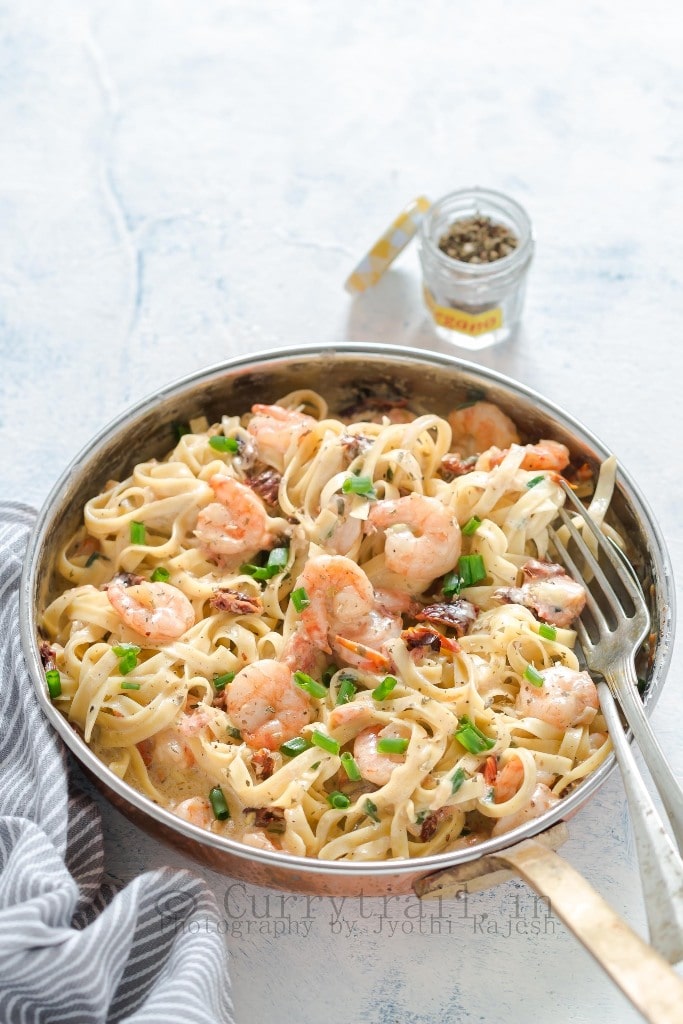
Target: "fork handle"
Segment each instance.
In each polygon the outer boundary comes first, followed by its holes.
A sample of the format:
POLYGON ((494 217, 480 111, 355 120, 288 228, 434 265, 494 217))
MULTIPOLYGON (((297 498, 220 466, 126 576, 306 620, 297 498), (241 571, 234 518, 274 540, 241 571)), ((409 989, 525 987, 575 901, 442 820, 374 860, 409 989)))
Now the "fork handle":
POLYGON ((565 923, 649 1024, 680 1024, 683 1001, 683 982, 660 954, 650 947, 606 902, 584 877, 548 846, 546 833, 473 862, 455 866, 418 879, 413 884, 419 898, 434 896, 451 898, 455 892, 472 891, 470 881, 483 878, 490 885, 506 880, 504 869, 512 869, 548 903, 549 911, 565 923))
POLYGON ((543 896, 549 898, 552 910, 575 934, 650 1024, 675 1024, 681 1020, 681 1001, 683 997, 683 982, 661 956, 643 942, 597 893, 584 878, 559 856, 533 840, 527 840, 510 849, 494 854, 494 858, 514 867, 524 880, 543 896))
POLYGON ((636 844, 642 886, 652 946, 672 964, 683 960, 683 862, 668 836, 643 781, 624 733, 614 699, 608 686, 600 681, 598 688, 602 710, 614 745, 627 797, 636 844))
POLYGON ((637 688, 637 679, 633 665, 627 661, 623 671, 624 679, 620 679, 614 670, 609 669, 604 672, 604 676, 622 709, 657 789, 674 834, 679 850, 683 853, 683 791, 656 739, 644 710, 637 688))

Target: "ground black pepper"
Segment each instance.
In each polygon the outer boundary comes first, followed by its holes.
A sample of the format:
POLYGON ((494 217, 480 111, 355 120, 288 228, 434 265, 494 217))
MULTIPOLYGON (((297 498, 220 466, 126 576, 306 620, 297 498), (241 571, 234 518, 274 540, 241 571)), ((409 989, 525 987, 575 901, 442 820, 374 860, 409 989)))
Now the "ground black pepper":
POLYGON ((439 240, 438 245, 440 250, 453 259, 472 264, 491 263, 508 255, 518 246, 518 238, 507 226, 493 221, 486 215, 476 215, 454 221, 439 240))

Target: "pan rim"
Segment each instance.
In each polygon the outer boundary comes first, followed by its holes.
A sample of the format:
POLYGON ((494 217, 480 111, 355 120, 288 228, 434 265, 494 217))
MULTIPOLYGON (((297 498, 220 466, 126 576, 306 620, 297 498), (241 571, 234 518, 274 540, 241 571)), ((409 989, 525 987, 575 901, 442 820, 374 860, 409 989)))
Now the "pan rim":
MULTIPOLYGON (((174 397, 201 383, 206 385, 230 373, 310 357, 359 356, 459 370, 499 386, 526 399, 592 447, 602 459, 611 454, 607 446, 580 421, 530 387, 498 371, 452 355, 424 351, 408 346, 349 341, 331 345, 311 344, 278 348, 233 357, 172 380, 158 391, 140 399, 108 422, 84 445, 59 476, 40 509, 27 546, 20 586, 20 629, 22 646, 33 687, 43 712, 75 758, 105 786, 138 811, 187 838, 231 856, 303 874, 322 874, 334 877, 388 876, 426 874, 492 854, 536 835, 572 815, 595 794, 615 767, 614 753, 576 789, 550 811, 502 835, 464 849, 439 853, 423 858, 349 862, 328 861, 280 852, 261 851, 192 825, 163 808, 114 774, 95 754, 46 696, 38 650, 35 593, 40 558, 55 511, 68 500, 69 492, 89 462, 95 461, 112 435, 139 416, 150 413, 174 397)), ((650 531, 652 550, 657 559, 657 577, 666 598, 665 615, 657 651, 657 663, 645 700, 646 710, 651 713, 661 692, 671 662, 675 625, 675 592, 671 560, 661 531, 651 509, 628 472, 619 461, 619 482, 650 531)))

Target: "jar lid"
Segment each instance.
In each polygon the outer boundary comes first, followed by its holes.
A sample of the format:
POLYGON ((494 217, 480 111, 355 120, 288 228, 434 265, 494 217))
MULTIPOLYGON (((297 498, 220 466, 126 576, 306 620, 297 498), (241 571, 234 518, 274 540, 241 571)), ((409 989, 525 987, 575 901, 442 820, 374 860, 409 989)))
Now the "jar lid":
POLYGON ((422 219, 432 204, 425 196, 419 196, 410 202, 393 221, 355 268, 344 283, 345 290, 353 294, 358 294, 377 284, 387 269, 415 235, 422 219))

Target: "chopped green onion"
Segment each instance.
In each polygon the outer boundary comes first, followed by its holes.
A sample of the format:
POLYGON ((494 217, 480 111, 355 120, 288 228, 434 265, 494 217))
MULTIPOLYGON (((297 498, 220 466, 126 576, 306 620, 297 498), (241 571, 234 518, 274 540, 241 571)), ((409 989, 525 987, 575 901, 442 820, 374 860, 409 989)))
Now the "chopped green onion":
POLYGON ((476 516, 472 516, 464 526, 463 526, 461 531, 464 536, 470 536, 475 533, 481 524, 481 519, 476 516))
POLYGON ((460 594, 462 588, 471 586, 483 580, 487 575, 482 556, 478 554, 462 555, 458 563, 458 568, 446 574, 443 579, 442 590, 445 597, 452 597, 460 594))
POLYGON ((176 421, 172 422, 172 428, 177 442, 183 437, 191 432, 188 424, 176 421))
POLYGON ((332 664, 325 669, 322 675, 322 683, 327 687, 329 687, 333 676, 338 670, 336 665, 332 664))
POLYGON ((323 699, 327 694, 327 689, 320 683, 304 672, 298 671, 294 673, 294 679, 295 683, 310 695, 316 699, 323 699))
POLYGON ((139 646, 131 643, 122 643, 111 648, 119 660, 119 671, 123 676, 128 674, 138 665, 138 656, 141 650, 139 646))
POLYGON ((220 691, 224 689, 226 685, 230 683, 234 679, 236 672, 228 672, 218 675, 214 675, 213 680, 213 686, 216 691, 220 691))
POLYGON ((151 582, 167 582, 170 577, 170 573, 168 569, 162 566, 157 566, 151 576, 151 582))
POLYGON ((464 716, 459 719, 459 726, 455 733, 455 737, 462 746, 472 754, 478 754, 495 746, 495 740, 485 735, 472 721, 468 716, 464 716))
POLYGON ((119 644, 115 645, 112 649, 117 656, 120 657, 127 653, 132 652, 136 654, 140 653, 140 647, 135 644, 128 642, 122 642, 119 644))
POLYGON ((338 809, 345 809, 349 807, 351 802, 349 797, 343 793, 338 791, 334 791, 327 796, 327 800, 331 807, 338 809))
POLYGON ((209 798, 215 818, 218 820, 227 820, 230 816, 229 809, 223 792, 220 786, 216 786, 209 791, 209 798))
MULTIPOLYGON (((264 567, 251 563, 245 563, 240 566, 240 572, 244 574, 256 577, 256 573, 261 573, 264 571, 264 567)), ((261 580, 262 579, 267 577, 260 576, 261 580)))
POLYGON ((353 680, 348 676, 344 676, 343 678, 340 678, 340 684, 337 692, 336 705, 338 706, 350 702, 354 697, 357 690, 353 680))
POLYGON ((260 582, 266 581, 271 579, 282 571, 279 567, 265 566, 264 567, 251 565, 246 565, 241 567, 243 571, 252 576, 253 579, 260 582))
POLYGON ((449 597, 459 593, 463 582, 460 577, 459 573, 455 571, 451 571, 444 576, 442 588, 444 596, 449 597))
POLYGON ((141 685, 139 682, 128 681, 124 681, 120 684, 122 689, 131 690, 139 690, 141 685))
POLYGON ((528 488, 532 488, 544 480, 546 477, 542 474, 533 478, 527 482, 526 487, 528 488))
POLYGON ((146 537, 146 530, 144 522, 132 521, 130 524, 130 541, 134 544, 144 544, 146 537))
POLYGON ((297 612, 301 612, 310 605, 310 600, 304 587, 299 587, 291 593, 291 599, 297 612))
POLYGON ((215 450, 219 452, 225 452, 236 453, 239 449, 239 442, 234 437, 227 437, 220 435, 215 435, 209 438, 209 445, 215 450))
POLYGON ((467 400, 457 405, 455 409, 459 410, 469 408, 481 401, 486 400, 487 396, 486 392, 482 389, 478 387, 469 387, 467 390, 467 400))
POLYGON ((530 664, 528 664, 524 672, 524 677, 532 686, 539 688, 543 686, 544 682, 543 676, 530 664))
POLYGON ((469 587, 485 579, 487 574, 484 564, 482 555, 478 554, 462 555, 458 563, 458 567, 462 582, 462 586, 469 587))
POLYGON ((46 680, 49 694, 51 699, 54 699, 60 696, 62 692, 60 671, 56 669, 51 669, 46 672, 46 680))
POLYGON ((237 728, 233 726, 228 726, 226 730, 228 735, 232 738, 236 740, 242 740, 242 735, 241 731, 237 728))
POLYGON ((289 549, 285 547, 280 547, 272 550, 269 555, 267 562, 265 566, 260 566, 248 563, 241 566, 241 572, 249 575, 259 581, 268 580, 283 571, 286 566, 289 556, 289 549))
POLYGON ((276 547, 271 550, 267 562, 267 567, 272 568, 282 569, 286 567, 289 556, 289 547, 276 547))
POLYGON ((391 737, 383 737, 377 741, 376 746, 377 752, 383 754, 403 754, 407 749, 409 744, 409 740, 405 738, 391 737))
POLYGON ((136 654, 130 652, 119 659, 119 672, 123 675, 127 675, 135 669, 138 663, 136 654))
POLYGON ((379 818, 377 805, 372 801, 368 797, 364 804, 364 808, 365 812, 370 818, 376 822, 379 822, 379 818))
POLYGON ((295 757, 302 753, 306 750, 311 748, 312 744, 309 740, 301 736, 292 739, 282 744, 279 749, 282 754, 291 758, 295 757))
POLYGON ((540 636, 544 638, 552 641, 556 640, 557 635, 557 631, 555 627, 544 623, 541 623, 538 631, 540 636))
POLYGON ((314 730, 312 733, 311 737, 313 744, 319 747, 329 753, 335 755, 339 753, 340 747, 339 742, 321 732, 314 730))
POLYGON ((390 692, 394 689, 398 682, 398 681, 394 676, 388 675, 383 680, 372 692, 372 697, 378 701, 382 701, 386 699, 390 692))
POLYGON ((350 752, 346 751, 341 754, 341 763, 349 781, 360 781, 362 777, 359 767, 353 756, 350 752))
POLYGON ((464 770, 458 767, 451 778, 452 794, 453 796, 459 790, 465 780, 466 776, 464 770))
POLYGON ((93 551, 87 559, 85 563, 85 568, 89 568, 93 565, 95 561, 102 557, 101 553, 97 551, 93 551))
POLYGON ((372 478, 367 476, 350 476, 345 479, 342 485, 342 491, 345 493, 351 493, 372 498, 376 498, 376 493, 374 489, 372 478))

